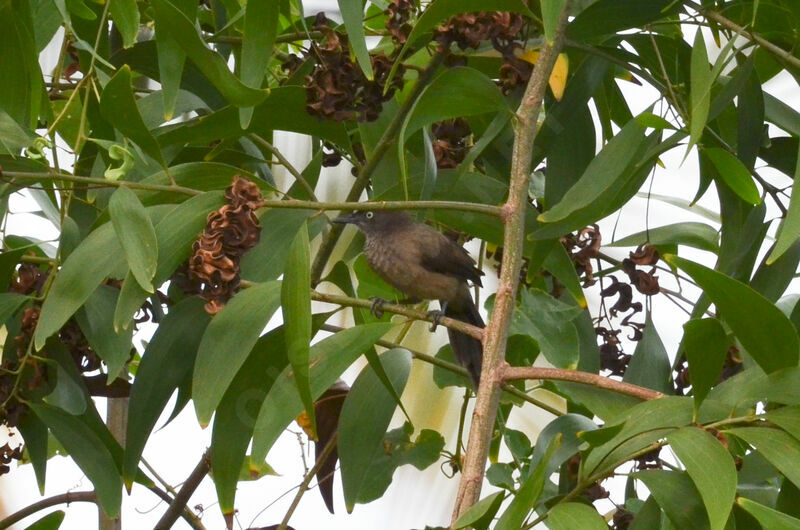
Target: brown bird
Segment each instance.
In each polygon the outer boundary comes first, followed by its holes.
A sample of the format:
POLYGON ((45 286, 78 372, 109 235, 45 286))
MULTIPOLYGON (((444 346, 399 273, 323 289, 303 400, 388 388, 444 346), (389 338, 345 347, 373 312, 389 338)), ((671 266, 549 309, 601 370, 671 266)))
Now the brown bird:
MULTIPOLYGON (((466 250, 431 227, 413 220, 408 213, 401 211, 358 211, 334 219, 333 222, 355 224, 365 235, 364 253, 370 267, 388 283, 414 300, 431 299, 439 300, 444 315, 479 327, 485 327, 484 323, 468 289, 468 281, 480 286, 482 273, 466 250)), ((479 340, 448 328, 450 343, 455 356, 461 365, 466 367, 476 387, 480 379, 482 356, 482 346, 479 340)))

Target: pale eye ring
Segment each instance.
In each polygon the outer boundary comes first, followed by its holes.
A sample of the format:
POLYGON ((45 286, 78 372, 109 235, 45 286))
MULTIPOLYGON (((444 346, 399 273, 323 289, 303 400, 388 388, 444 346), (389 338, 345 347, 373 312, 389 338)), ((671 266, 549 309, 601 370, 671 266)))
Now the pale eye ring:
POLYGON ((365 214, 365 218, 369 220, 373 218, 374 217, 374 213, 371 211, 367 211, 365 214))

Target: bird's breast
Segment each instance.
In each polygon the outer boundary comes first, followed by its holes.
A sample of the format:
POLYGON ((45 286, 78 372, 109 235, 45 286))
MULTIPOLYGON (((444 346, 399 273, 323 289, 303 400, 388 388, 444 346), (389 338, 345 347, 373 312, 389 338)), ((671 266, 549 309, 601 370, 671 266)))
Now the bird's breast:
POLYGON ((421 299, 433 299, 449 301, 457 296, 460 282, 455 278, 427 270, 420 262, 419 256, 412 253, 403 253, 394 246, 378 238, 367 238, 364 249, 366 259, 371 268, 383 279, 392 286, 409 296, 421 299))

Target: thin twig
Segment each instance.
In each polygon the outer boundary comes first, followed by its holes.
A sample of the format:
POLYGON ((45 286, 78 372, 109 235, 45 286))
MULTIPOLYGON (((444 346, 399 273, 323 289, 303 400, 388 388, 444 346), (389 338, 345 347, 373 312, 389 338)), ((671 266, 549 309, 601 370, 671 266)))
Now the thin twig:
POLYGON ((311 481, 317 474, 337 444, 337 433, 335 433, 326 444, 322 452, 312 468, 305 476, 291 504, 277 530, 286 530, 289 521, 305 492, 309 489, 309 485, 311 481))
POLYGON ((190 498, 207 474, 210 468, 210 462, 208 450, 203 455, 195 468, 186 480, 167 510, 162 516, 154 528, 154 530, 167 530, 171 528, 186 506, 190 498))
POLYGON ((262 146, 278 159, 279 163, 288 171, 307 193, 309 198, 317 202, 317 199, 314 189, 310 185, 301 172, 290 163, 281 152, 265 139, 254 133, 250 134, 250 136, 254 141, 262 146))
MULTIPOLYGON (((436 316, 429 313, 411 308, 405 305, 397 304, 384 303, 380 305, 382 311, 398 314, 417 320, 422 320, 430 322, 436 322, 446 327, 460 332, 475 338, 481 341, 483 334, 483 329, 463 322, 455 319, 443 316, 437 319, 436 316)), ((341 295, 323 293, 312 290, 312 300, 354 307, 372 308, 374 302, 370 300, 354 298, 341 295)))
POLYGON ((566 0, 560 14, 554 42, 546 42, 542 49, 517 111, 514 126, 514 140, 508 199, 503 208, 505 225, 501 271, 494 307, 489 323, 484 333, 484 345, 481 383, 478 388, 462 475, 452 517, 453 523, 479 499, 492 434, 500 396, 501 372, 504 361, 505 348, 517 291, 525 233, 525 212, 534 139, 538 131, 538 119, 550 75, 562 45, 571 2, 566 0))
MULTIPOLYGON (((289 199, 281 200, 261 200, 260 207, 319 210, 408 210, 431 209, 469 211, 499 217, 501 213, 501 208, 497 206, 478 203, 451 201, 387 201, 365 202, 323 202, 289 199)), ((33 180, 59 180, 96 185, 100 187, 127 187, 134 190, 170 192, 193 196, 205 193, 200 190, 179 186, 151 184, 121 180, 115 181, 99 178, 78 176, 64 173, 44 172, 1 171, 0 180, 4 177, 12 179, 33 180)))
POLYGON ((79 492, 68 492, 50 497, 34 503, 12 514, 0 521, 0 530, 6 529, 10 527, 14 524, 39 511, 61 504, 69 504, 73 502, 88 502, 98 504, 96 492, 92 491, 83 491, 79 492))
POLYGON ((796 68, 800 68, 800 59, 792 54, 791 51, 783 49, 760 35, 750 31, 730 20, 718 12, 711 9, 707 9, 700 5, 690 1, 685 3, 709 19, 734 32, 748 40, 754 42, 780 59, 796 68))

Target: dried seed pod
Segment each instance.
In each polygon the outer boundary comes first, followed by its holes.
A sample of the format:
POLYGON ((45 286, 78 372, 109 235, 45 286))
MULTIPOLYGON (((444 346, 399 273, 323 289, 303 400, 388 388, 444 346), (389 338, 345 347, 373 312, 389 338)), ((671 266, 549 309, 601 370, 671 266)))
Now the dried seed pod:
POLYGON ((196 292, 207 300, 205 308, 211 314, 217 313, 239 288, 241 257, 259 241, 261 228, 255 210, 263 204, 260 190, 256 184, 237 175, 225 192, 227 204, 208 214, 206 228, 193 245, 193 254, 189 260, 189 277, 196 292))

